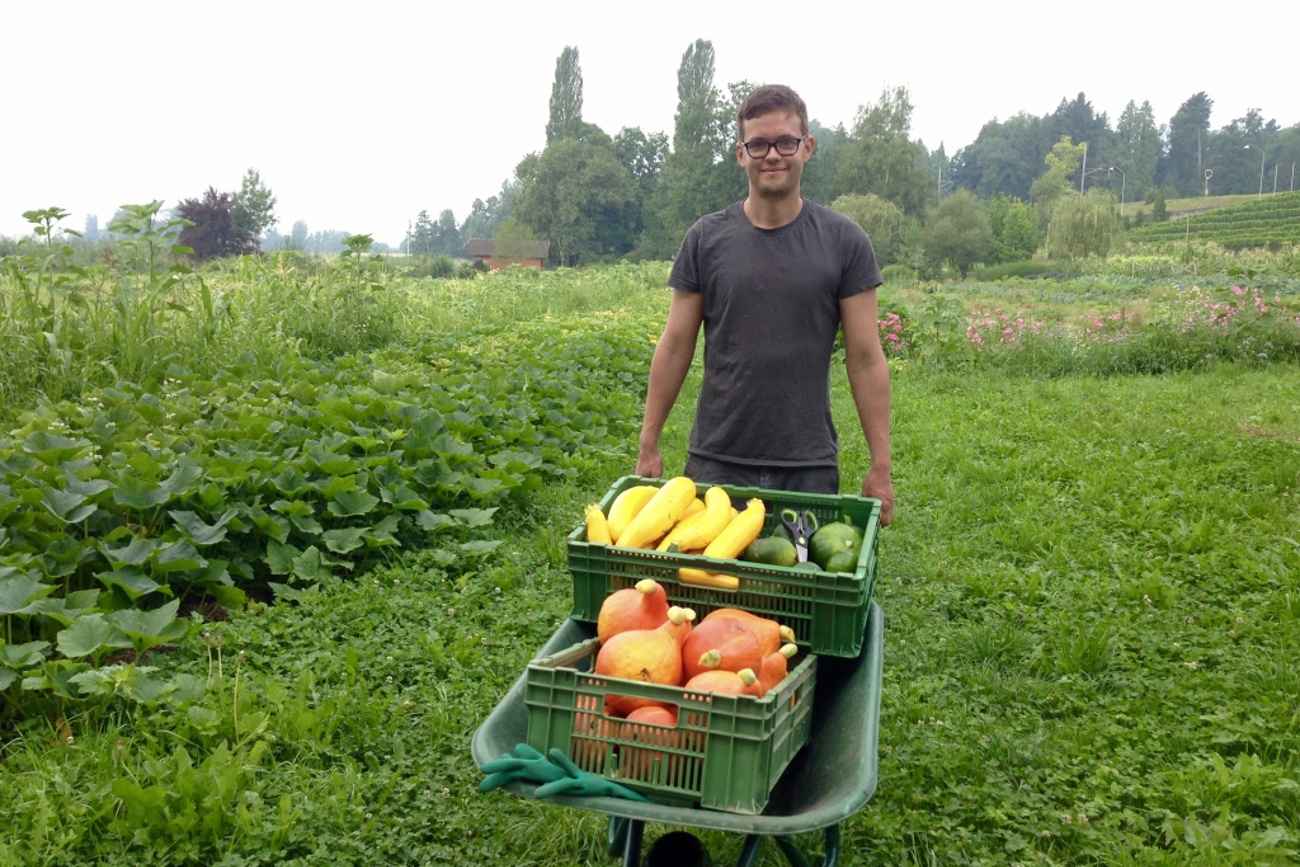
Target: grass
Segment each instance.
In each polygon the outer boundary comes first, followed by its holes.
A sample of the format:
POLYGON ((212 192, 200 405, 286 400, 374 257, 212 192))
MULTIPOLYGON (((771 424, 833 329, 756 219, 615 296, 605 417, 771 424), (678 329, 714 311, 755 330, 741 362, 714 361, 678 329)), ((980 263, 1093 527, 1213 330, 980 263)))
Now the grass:
MULTIPOLYGON (((896 356, 893 381, 896 520, 882 535, 877 599, 887 615, 879 790, 844 826, 843 864, 1287 864, 1298 858, 1300 673, 1292 650, 1300 639, 1300 378, 1295 361, 1200 360, 1159 374, 1065 370, 1058 331, 1036 356, 1002 343, 958 356, 896 356)), ((570 608, 564 539, 590 501, 633 466, 635 441, 623 447, 578 456, 574 473, 503 504, 491 532, 502 544, 489 556, 449 563, 432 549, 395 554, 361 577, 300 590, 295 601, 230 610, 195 608, 185 640, 144 660, 191 692, 177 705, 114 701, 61 718, 31 713, 1 744, 0 864, 204 865, 605 864, 603 816, 499 793, 481 794, 468 746, 472 733, 570 608)), ((667 308, 660 272, 625 270, 505 276, 496 281, 403 283, 393 293, 396 329, 458 329, 498 316, 519 324, 480 348, 506 374, 512 359, 546 352, 580 323, 606 315, 653 339, 667 308)), ((1143 286, 1074 282, 961 286, 961 302, 1066 323, 1123 304, 1152 304, 1143 286)), ((833 407, 843 442, 843 489, 856 490, 867 461, 842 373, 834 374, 833 407)), ((235 275, 213 285, 289 321, 300 296, 261 298, 264 274, 235 275)), ((665 433, 668 471, 681 468, 697 380, 692 376, 665 433)), ((923 287, 902 287, 893 299, 941 336, 947 313, 923 287)), ((645 383, 632 377, 601 399, 635 410, 645 383)), ((715 864, 738 858, 739 838, 709 833, 715 864)), ((1096 353, 1089 342, 1070 350, 1080 365, 1096 353)), ((953 340, 965 340, 965 312, 951 323, 953 340)), ((285 290, 310 280, 302 273, 282 277, 285 290)), ((757 863, 785 863, 770 845, 757 863)), ((235 304, 232 323, 255 328, 235 304)), ((819 852, 815 833, 800 841, 819 852)))

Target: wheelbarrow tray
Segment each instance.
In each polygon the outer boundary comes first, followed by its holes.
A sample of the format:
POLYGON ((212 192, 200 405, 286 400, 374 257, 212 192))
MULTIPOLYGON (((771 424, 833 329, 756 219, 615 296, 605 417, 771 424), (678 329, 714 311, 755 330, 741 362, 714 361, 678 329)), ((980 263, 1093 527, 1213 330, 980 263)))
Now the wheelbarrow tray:
MULTIPOLYGON (((830 827, 856 813, 873 795, 877 784, 879 715, 882 686, 883 640, 883 612, 872 601, 866 623, 861 655, 850 658, 820 657, 810 738, 779 779, 763 812, 752 815, 607 797, 558 796, 551 799, 555 803, 635 820, 748 834, 787 835, 830 827)), ((525 677, 522 673, 472 737, 471 753, 478 766, 513 752, 517 744, 527 741, 527 710, 524 699, 525 677)), ((594 636, 594 625, 567 619, 537 655, 550 655, 594 636)), ((505 787, 513 793, 531 798, 537 786, 518 781, 505 787)))

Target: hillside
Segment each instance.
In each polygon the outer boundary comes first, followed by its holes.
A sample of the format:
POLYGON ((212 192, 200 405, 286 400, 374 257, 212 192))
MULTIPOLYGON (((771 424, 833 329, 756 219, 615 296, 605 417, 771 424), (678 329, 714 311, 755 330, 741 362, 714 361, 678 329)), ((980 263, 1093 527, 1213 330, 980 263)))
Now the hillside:
POLYGON ((1173 240, 1189 240, 1215 242, 1228 249, 1275 248, 1290 244, 1300 244, 1300 191, 1266 196, 1230 196, 1175 200, 1166 204, 1170 219, 1160 223, 1146 223, 1127 232, 1128 240, 1140 242, 1157 242, 1173 240))

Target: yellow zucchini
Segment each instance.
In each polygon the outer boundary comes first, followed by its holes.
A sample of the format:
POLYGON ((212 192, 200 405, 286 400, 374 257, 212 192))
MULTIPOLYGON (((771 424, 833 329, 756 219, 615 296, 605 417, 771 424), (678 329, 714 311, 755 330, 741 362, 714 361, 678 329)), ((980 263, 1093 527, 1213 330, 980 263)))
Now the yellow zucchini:
POLYGON ((641 510, 659 492, 659 486, 646 484, 630 487, 619 493, 611 504, 606 517, 611 540, 616 543, 624 530, 641 510))
POLYGON ((731 519, 731 499, 725 490, 716 485, 706 490, 704 511, 683 519, 673 528, 659 545, 657 550, 668 551, 671 545, 675 545, 674 551, 692 551, 705 549, 714 538, 724 529, 731 519))
POLYGON ((697 569, 684 567, 679 569, 679 580, 684 584, 707 587, 718 589, 735 590, 739 589, 739 577, 697 569))
POLYGON ((585 511, 586 531, 586 539, 588 543, 610 544, 612 540, 610 535, 606 518, 598 505, 592 504, 587 506, 585 511))
POLYGON ((647 548, 654 546, 680 519, 696 496, 696 485, 689 477, 679 476, 668 480, 623 530, 616 542, 620 547, 647 548))
POLYGON ((738 557, 752 541, 760 536, 766 515, 764 503, 758 498, 750 499, 745 507, 709 544, 704 551, 704 556, 721 559, 730 559, 738 557))

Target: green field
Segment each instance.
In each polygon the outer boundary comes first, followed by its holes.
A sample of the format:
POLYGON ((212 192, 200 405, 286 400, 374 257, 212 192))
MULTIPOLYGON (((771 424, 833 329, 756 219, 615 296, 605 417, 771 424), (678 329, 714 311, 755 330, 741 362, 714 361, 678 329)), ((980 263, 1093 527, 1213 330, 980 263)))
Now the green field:
MULTIPOLYGON (((590 503, 633 466, 646 367, 667 307, 664 263, 547 273, 515 271, 465 281, 412 279, 367 256, 330 264, 285 256, 242 261, 172 279, 145 266, 80 277, 49 265, 1 271, 0 603, 0 865, 608 864, 603 816, 479 789, 468 739, 570 608, 564 539, 590 503)), ((844 827, 842 865, 1291 864, 1300 859, 1300 664, 1300 282, 1279 267, 1187 276, 1119 259, 1107 274, 990 283, 891 285, 882 290, 882 331, 891 355, 897 519, 882 535, 876 600, 887 615, 879 789, 844 827)), ((843 490, 855 491, 867 460, 841 370, 831 384, 843 445, 843 490)), ((670 472, 682 467, 694 377, 665 433, 670 472)), ((736 861, 740 838, 708 833, 715 864, 736 861)), ((774 845, 757 862, 785 864, 774 845)))

